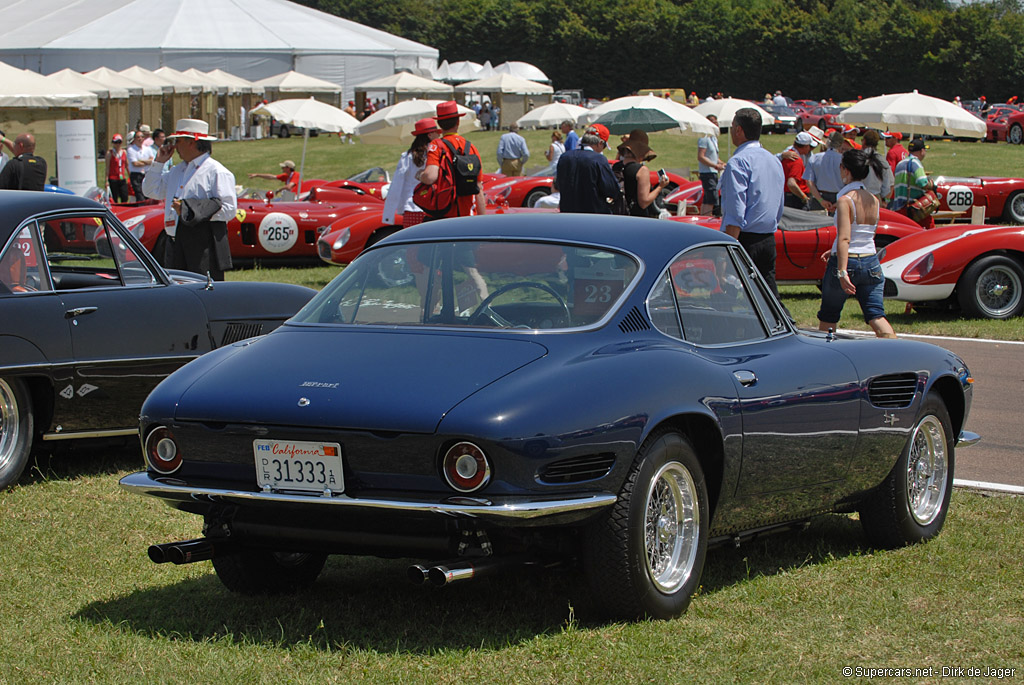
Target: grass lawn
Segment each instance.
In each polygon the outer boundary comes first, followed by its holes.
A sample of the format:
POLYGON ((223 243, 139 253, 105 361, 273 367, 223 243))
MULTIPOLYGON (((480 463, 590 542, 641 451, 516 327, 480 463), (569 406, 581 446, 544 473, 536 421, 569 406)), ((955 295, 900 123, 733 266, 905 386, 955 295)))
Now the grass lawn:
POLYGON ((120 492, 115 480, 138 466, 133 449, 54 457, 39 464, 35 477, 0 495, 0 608, 0 682, 202 682, 556 683, 591 682, 835 682, 844 667, 965 667, 1016 668, 1016 679, 1024 675, 1024 608, 1019 599, 1024 580, 1024 499, 955 492, 944 532, 929 543, 891 552, 866 548, 856 517, 833 515, 815 520, 808 528, 710 552, 702 587, 686 615, 673 621, 629 624, 594 622, 579 572, 572 568, 496 577, 438 591, 410 586, 404 578, 408 561, 334 557, 312 589, 293 597, 249 599, 230 594, 216 578, 208 561, 181 567, 151 564, 144 552, 147 544, 198 536, 199 521, 152 500, 120 492))

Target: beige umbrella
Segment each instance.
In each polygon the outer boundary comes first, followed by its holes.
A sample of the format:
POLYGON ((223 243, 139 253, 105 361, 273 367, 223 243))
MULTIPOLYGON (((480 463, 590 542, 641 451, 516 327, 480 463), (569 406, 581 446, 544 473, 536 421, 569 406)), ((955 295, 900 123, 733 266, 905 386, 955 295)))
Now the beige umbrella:
POLYGON ((987 130, 986 122, 965 109, 944 100, 915 92, 878 96, 865 99, 844 110, 837 118, 840 122, 887 130, 911 131, 911 139, 915 133, 940 136, 946 134, 962 137, 984 138, 987 130))
POLYGON ((556 126, 567 120, 574 122, 583 114, 587 112, 586 108, 562 102, 556 102, 534 108, 515 121, 521 128, 542 128, 556 126))
MULTIPOLYGON (((363 143, 374 144, 409 144, 413 141, 412 130, 418 120, 435 116, 437 106, 442 100, 408 100, 380 109, 359 123, 355 130, 355 135, 359 136, 363 143)), ((478 125, 473 110, 459 105, 458 111, 469 115, 474 126, 478 125)))
POLYGON ((353 133, 359 124, 358 120, 340 109, 311 98, 307 99, 285 99, 262 105, 252 110, 254 114, 270 116, 279 121, 290 125, 302 127, 305 131, 303 148, 300 166, 298 186, 300 189, 310 129, 315 128, 329 132, 353 133))

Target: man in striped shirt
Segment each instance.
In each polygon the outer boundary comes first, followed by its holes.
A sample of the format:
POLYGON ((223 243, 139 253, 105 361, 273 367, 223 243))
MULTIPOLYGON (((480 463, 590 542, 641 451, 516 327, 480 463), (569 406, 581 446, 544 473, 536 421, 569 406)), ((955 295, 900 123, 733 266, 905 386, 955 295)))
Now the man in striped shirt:
MULTIPOLYGON (((894 176, 894 197, 888 208, 908 215, 908 205, 924 195, 927 191, 935 189, 934 183, 926 174, 922 163, 926 153, 927 148, 922 138, 915 138, 909 145, 909 154, 897 164, 894 176)), ((930 228, 934 223, 929 215, 925 222, 917 221, 926 228, 930 228)))

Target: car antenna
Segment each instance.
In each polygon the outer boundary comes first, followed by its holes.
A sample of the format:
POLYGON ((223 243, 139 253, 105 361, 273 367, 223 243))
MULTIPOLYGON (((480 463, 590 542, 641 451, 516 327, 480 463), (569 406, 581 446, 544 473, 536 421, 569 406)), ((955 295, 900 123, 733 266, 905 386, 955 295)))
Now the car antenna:
POLYGON ((205 288, 207 290, 212 290, 213 288, 213 280, 209 271, 206 272, 207 280, 205 288))

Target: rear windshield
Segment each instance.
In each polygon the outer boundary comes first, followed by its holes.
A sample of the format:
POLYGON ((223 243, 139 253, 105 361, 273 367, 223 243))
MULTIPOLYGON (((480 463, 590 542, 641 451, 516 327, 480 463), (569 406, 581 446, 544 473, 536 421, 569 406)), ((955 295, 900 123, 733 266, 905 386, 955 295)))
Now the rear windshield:
POLYGON ((584 246, 518 241, 463 241, 397 245, 378 248, 360 256, 300 311, 292 321, 308 323, 480 327, 518 329, 562 329, 586 326, 601 320, 617 303, 639 272, 636 260, 625 254, 584 246))

